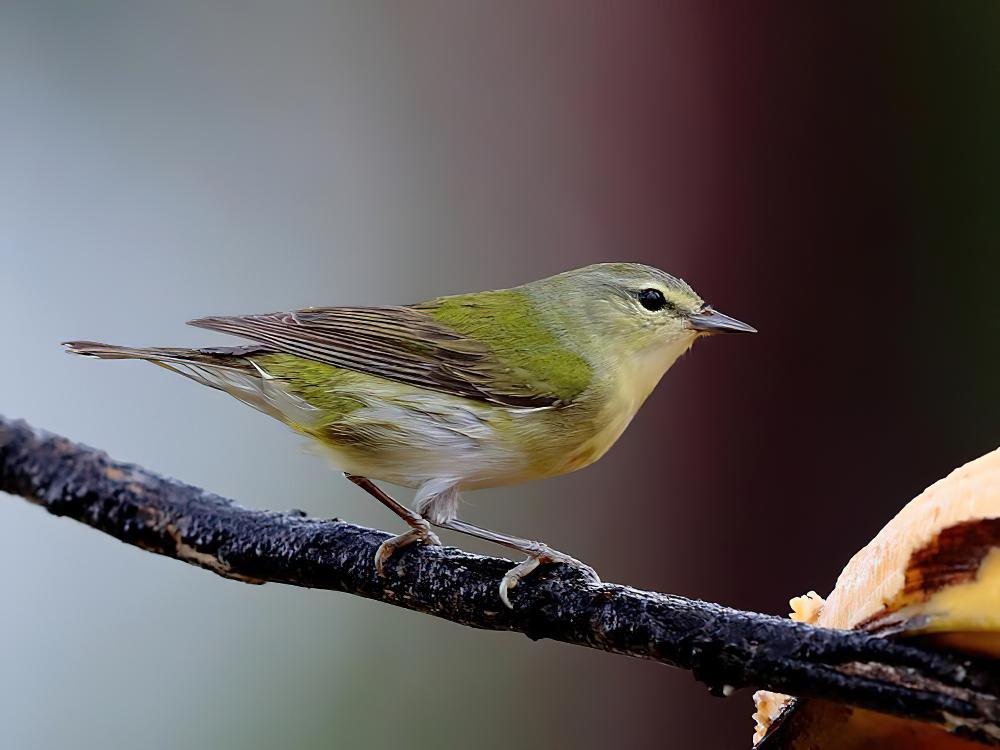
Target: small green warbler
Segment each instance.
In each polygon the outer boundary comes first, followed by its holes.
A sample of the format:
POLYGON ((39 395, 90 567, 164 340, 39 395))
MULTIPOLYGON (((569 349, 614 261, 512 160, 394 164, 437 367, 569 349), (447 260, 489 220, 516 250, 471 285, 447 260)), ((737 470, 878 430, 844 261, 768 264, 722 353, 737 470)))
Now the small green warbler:
POLYGON ((102 359, 144 359, 227 393, 303 433, 328 449, 347 477, 382 502, 409 525, 409 530, 382 543, 374 559, 379 574, 394 551, 415 542, 441 544, 430 525, 470 534, 527 554, 527 559, 511 569, 500 582, 500 598, 510 608, 509 590, 541 563, 566 563, 596 574, 580 562, 541 543, 483 529, 458 518, 459 492, 566 474, 595 462, 614 444, 664 373, 700 336, 723 332, 754 332, 755 328, 713 310, 683 281, 657 269, 640 264, 610 263, 589 266, 509 289, 441 297, 410 306, 308 308, 292 312, 197 319, 191 325, 236 335, 254 343, 236 348, 130 348, 85 341, 66 342, 69 351, 102 359), (372 479, 416 489, 412 511, 383 492, 372 479))

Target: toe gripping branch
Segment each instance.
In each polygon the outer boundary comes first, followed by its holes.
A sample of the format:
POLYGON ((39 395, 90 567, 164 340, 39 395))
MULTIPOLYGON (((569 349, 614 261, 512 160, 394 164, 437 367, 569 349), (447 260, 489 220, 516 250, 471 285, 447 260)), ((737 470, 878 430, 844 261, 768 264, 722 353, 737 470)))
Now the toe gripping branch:
POLYGON ((499 604, 496 587, 510 567, 509 561, 468 554, 452 548, 413 545, 393 555, 383 578, 375 571, 373 556, 388 534, 339 521, 308 518, 300 513, 249 510, 210 492, 165 478, 137 466, 114 461, 103 453, 0 416, 0 491, 23 497, 56 515, 71 518, 130 544, 207 569, 223 577, 253 583, 274 582, 350 593, 483 629, 508 630, 668 664, 691 671, 718 694, 731 694, 731 688, 753 687, 830 700, 936 724, 954 733, 1000 746, 1000 672, 995 666, 855 632, 824 630, 786 620, 677 596, 593 582, 585 572, 565 564, 541 568, 511 591, 512 610, 499 604))

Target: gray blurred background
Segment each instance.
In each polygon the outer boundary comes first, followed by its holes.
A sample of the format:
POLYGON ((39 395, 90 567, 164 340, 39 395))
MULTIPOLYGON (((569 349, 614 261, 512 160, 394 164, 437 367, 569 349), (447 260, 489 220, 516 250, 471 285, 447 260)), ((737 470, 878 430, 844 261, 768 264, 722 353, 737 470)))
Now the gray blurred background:
MULTIPOLYGON (((280 425, 218 394, 151 367, 68 358, 57 343, 75 337, 141 345, 222 344, 224 338, 183 326, 192 317, 327 304, 405 303, 447 293, 503 287, 602 259, 648 261, 686 278, 720 309, 760 327, 759 336, 705 341, 671 372, 617 446, 600 463, 576 475, 467 497, 470 521, 546 541, 593 564, 606 579, 782 614, 788 597, 812 588, 827 592, 845 561, 921 487, 997 445, 998 313, 998 5, 854 5, 550 2, 7 2, 0 3, 0 307, 4 320, 0 410, 255 507, 305 510, 397 531, 397 523, 280 425)), ((7 748, 191 748, 744 746, 751 731, 749 693, 719 702, 681 671, 509 634, 479 632, 352 597, 280 586, 248 587, 117 542, 6 496, 0 501, 0 746, 7 748)))

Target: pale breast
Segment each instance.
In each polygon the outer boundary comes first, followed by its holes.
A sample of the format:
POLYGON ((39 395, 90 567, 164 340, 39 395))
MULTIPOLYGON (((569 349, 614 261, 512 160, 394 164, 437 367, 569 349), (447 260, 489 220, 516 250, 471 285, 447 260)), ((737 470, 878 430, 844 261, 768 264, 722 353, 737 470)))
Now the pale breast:
POLYGON ((364 407, 340 414, 336 420, 310 433, 329 449, 338 465, 346 471, 414 488, 431 479, 453 479, 461 489, 493 487, 563 474, 585 467, 600 458, 617 441, 669 365, 687 348, 689 344, 634 357, 616 367, 605 369, 609 374, 577 402, 563 407, 525 408, 506 407, 398 384, 368 383, 363 395, 364 407))
POLYGON ((602 457, 620 437, 667 370, 693 343, 694 337, 677 342, 673 345, 638 353, 609 368, 610 374, 606 380, 595 385, 595 393, 590 397, 601 404, 592 423, 590 434, 567 451, 565 460, 557 473, 565 473, 585 467, 602 457))

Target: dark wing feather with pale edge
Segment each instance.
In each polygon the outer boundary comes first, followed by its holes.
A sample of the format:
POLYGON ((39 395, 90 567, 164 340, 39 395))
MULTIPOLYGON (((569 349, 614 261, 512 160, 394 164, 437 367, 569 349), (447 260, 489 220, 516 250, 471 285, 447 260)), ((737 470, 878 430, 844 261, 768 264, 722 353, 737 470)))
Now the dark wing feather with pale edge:
POLYGON ((484 344, 462 334, 415 309, 404 307, 335 307, 303 309, 299 311, 246 316, 210 317, 190 321, 191 325, 244 337, 280 352, 343 368, 463 397, 515 407, 541 407, 555 405, 560 401, 551 393, 543 393, 527 384, 518 385, 511 382, 510 369, 484 344))

